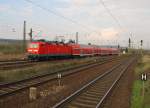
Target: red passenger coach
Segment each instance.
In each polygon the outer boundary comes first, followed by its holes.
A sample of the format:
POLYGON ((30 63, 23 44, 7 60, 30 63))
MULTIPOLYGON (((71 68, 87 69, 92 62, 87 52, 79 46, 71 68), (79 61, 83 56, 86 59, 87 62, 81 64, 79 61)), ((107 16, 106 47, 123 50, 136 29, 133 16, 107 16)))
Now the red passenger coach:
POLYGON ((103 56, 104 55, 108 55, 109 53, 109 48, 100 48, 101 52, 100 54, 103 56))
POLYGON ((93 56, 94 52, 94 47, 90 45, 86 45, 76 44, 70 44, 70 46, 72 50, 72 56, 75 56, 73 57, 78 56, 82 57, 89 56, 93 56))
POLYGON ((95 53, 93 53, 94 49, 93 46, 89 45, 80 45, 80 56, 91 56, 95 53))
POLYGON ((71 55, 75 57, 81 56, 80 55, 80 46, 81 45, 72 43, 70 44, 69 45, 71 49, 71 55))
POLYGON ((101 48, 98 46, 94 46, 93 48, 94 52, 93 50, 93 55, 100 55, 101 53, 101 48))
POLYGON ((112 48, 112 55, 116 55, 119 54, 119 50, 116 48, 112 48))

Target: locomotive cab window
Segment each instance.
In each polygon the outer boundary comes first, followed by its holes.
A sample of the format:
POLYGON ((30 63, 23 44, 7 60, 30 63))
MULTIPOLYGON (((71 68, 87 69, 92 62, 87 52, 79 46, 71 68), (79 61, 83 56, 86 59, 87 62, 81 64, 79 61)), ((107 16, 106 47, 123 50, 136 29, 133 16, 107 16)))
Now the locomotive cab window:
POLYGON ((33 48, 38 48, 38 44, 30 44, 30 46, 28 47, 33 48))

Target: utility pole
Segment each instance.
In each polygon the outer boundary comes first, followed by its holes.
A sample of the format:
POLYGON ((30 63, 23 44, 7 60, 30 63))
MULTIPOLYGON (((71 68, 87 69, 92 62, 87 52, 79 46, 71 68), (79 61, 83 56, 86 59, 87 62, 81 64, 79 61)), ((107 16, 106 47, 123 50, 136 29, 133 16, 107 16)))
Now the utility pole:
POLYGON ((128 45, 130 49, 131 47, 131 39, 129 37, 129 45, 128 45))
POLYGON ((142 50, 143 44, 143 40, 139 41, 141 42, 141 55, 143 55, 142 50))
POLYGON ((131 39, 129 37, 128 46, 128 53, 131 53, 131 39))
POLYGON ((25 50, 26 46, 26 21, 24 21, 23 30, 23 50, 25 50))
POLYGON ((31 27, 29 35, 30 37, 30 42, 32 42, 32 34, 33 32, 31 27))
POLYGON ((120 45, 118 43, 118 49, 120 49, 120 45))
POLYGON ((76 32, 76 44, 78 44, 78 32, 76 32))

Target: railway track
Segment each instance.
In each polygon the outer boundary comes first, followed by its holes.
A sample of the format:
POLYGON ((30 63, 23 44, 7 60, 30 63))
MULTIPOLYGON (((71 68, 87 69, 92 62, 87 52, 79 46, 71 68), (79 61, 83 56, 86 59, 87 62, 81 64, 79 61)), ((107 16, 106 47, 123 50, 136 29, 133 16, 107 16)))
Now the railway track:
POLYGON ((28 62, 28 60, 9 60, 7 61, 0 61, 0 66, 5 65, 13 64, 17 64, 21 63, 28 62))
POLYGON ((34 63, 32 61, 24 60, 10 60, 6 61, 0 61, 0 69, 4 70, 9 69, 16 68, 20 68, 26 66, 32 65, 34 63))
MULTIPOLYGON (((67 59, 58 60, 54 60, 44 61, 30 61, 26 59, 27 60, 12 60, 4 61, 0 61, 0 69, 3 70, 7 70, 12 69, 21 68, 25 67, 30 66, 30 67, 38 63, 54 62, 62 61, 61 62, 67 59)), ((104 60, 109 58, 113 58, 113 56, 111 57, 100 57, 99 59, 103 60, 104 58, 104 60)), ((73 59, 69 59, 67 60, 71 60, 73 59)))
POLYGON ((127 70, 129 68, 130 64, 134 62, 135 58, 131 58, 133 59, 128 60, 130 59, 124 61, 103 74, 99 76, 75 92, 60 102, 56 104, 53 108, 97 108, 102 107, 103 104, 110 93, 113 89, 114 87, 122 76, 127 70))
POLYGON ((0 85, 0 98, 4 97, 5 96, 11 95, 17 92, 30 87, 33 86, 37 86, 41 84, 45 83, 49 81, 57 78, 58 73, 60 73, 63 75, 61 76, 66 76, 74 73, 79 72, 79 71, 88 69, 102 64, 107 63, 114 60, 114 58, 110 58, 112 59, 108 58, 110 59, 103 61, 104 62, 100 61, 97 61, 93 63, 84 64, 79 66, 71 67, 73 68, 68 68, 58 71, 56 71, 52 73, 40 75, 36 76, 26 79, 14 82, 7 83, 1 84, 0 85))

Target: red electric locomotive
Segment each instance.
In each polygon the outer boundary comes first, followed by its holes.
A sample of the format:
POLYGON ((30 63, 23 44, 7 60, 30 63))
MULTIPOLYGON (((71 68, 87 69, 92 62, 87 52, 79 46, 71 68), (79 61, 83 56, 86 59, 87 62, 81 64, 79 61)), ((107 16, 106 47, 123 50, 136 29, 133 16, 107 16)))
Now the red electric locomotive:
POLYGON ((35 41, 37 42, 33 42, 29 44, 29 46, 27 50, 28 50, 28 58, 33 60, 36 59, 36 60, 53 58, 61 58, 70 57, 72 53, 72 49, 71 48, 68 44, 53 42, 49 42, 35 41))

